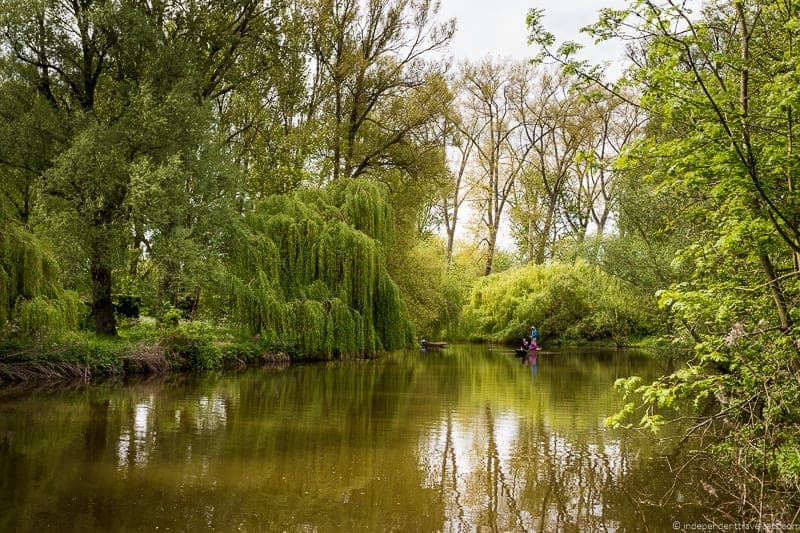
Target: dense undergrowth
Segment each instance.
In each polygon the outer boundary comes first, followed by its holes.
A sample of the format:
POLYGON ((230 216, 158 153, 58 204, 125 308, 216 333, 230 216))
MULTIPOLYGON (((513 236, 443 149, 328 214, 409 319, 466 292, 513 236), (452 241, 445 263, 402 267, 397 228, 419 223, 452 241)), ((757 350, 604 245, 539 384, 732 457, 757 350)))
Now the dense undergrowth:
POLYGON ((495 342, 513 342, 529 332, 532 325, 537 327, 540 337, 550 343, 593 342, 612 342, 618 346, 626 345, 634 338, 658 334, 660 329, 652 304, 641 300, 631 288, 597 267, 579 261, 573 264, 528 265, 480 279, 475 285, 465 306, 461 328, 465 337, 474 340, 487 340, 495 342))
POLYGON ((91 378, 153 373, 158 374, 177 371, 203 371, 241 368, 254 365, 286 363, 303 355, 289 352, 283 347, 259 341, 236 339, 230 331, 201 321, 182 321, 178 323, 160 323, 150 317, 140 317, 121 329, 117 337, 105 337, 86 332, 72 333, 45 344, 32 345, 6 340, 0 347, 0 382, 48 381, 78 378, 87 380, 91 378))

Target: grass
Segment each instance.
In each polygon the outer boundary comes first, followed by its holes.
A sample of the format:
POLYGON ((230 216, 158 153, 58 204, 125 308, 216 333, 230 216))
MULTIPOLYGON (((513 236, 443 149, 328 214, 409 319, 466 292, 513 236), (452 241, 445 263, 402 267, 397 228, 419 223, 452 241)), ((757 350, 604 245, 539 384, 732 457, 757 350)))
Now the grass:
POLYGON ((159 374, 174 371, 200 371, 237 368, 274 363, 289 363, 290 355, 255 341, 237 340, 229 330, 202 321, 180 322, 165 328, 149 316, 133 321, 121 321, 117 336, 99 336, 87 331, 72 333, 56 340, 23 343, 6 341, 0 346, 0 383, 9 383, 31 381, 45 381, 139 374, 159 374))

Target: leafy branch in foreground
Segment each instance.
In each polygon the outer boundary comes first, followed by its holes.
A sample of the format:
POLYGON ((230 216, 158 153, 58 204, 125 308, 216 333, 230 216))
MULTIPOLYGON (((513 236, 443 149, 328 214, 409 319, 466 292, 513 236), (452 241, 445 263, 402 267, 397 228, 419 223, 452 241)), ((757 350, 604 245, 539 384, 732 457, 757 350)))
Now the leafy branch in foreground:
MULTIPOLYGON (((623 39, 633 62, 620 83, 603 85, 618 94, 627 85, 649 117, 645 139, 630 146, 625 160, 631 170, 638 168, 657 192, 671 198, 682 219, 693 221, 690 241, 676 254, 673 265, 690 273, 688 278, 661 288, 659 303, 684 325, 694 342, 693 356, 686 366, 647 385, 633 380, 621 384, 629 393, 625 411, 609 421, 615 425, 640 415, 637 426, 657 431, 672 415, 691 422, 686 434, 710 460, 695 463, 706 470, 721 513, 760 523, 795 520, 800 472, 800 364, 797 322, 800 317, 800 199, 797 188, 796 116, 800 109, 797 70, 800 15, 795 4, 775 1, 717 0, 694 12, 686 2, 632 0, 626 9, 602 11, 600 21, 585 30, 598 39, 623 39)), ((532 41, 542 49, 541 59, 551 59, 588 81, 603 83, 602 71, 576 59, 574 44, 555 49, 555 38, 543 28, 541 13, 533 10, 528 18, 532 41)))

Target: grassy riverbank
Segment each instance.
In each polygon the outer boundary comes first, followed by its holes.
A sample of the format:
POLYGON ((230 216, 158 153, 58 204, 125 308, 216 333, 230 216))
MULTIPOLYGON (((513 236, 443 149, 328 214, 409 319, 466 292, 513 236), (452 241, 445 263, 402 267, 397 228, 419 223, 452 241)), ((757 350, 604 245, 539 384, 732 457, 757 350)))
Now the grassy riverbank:
POLYGON ((70 334, 55 342, 24 344, 7 343, 0 345, 0 383, 116 376, 135 374, 156 374, 169 372, 242 368, 248 366, 272 363, 286 363, 301 356, 281 347, 268 345, 257 341, 242 341, 225 329, 203 322, 183 322, 168 326, 160 325, 153 319, 144 317, 120 328, 118 337, 100 336, 87 332, 70 334))

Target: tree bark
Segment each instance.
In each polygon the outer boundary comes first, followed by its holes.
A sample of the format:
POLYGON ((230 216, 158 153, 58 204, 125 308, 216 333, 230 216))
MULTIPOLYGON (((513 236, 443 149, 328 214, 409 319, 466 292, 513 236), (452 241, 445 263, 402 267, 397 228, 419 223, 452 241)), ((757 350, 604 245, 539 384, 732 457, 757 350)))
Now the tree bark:
MULTIPOLYGON (((558 191, 560 191, 560 186, 558 184, 548 196, 548 202, 547 211, 535 255, 534 259, 534 263, 538 265, 544 264, 551 231, 554 223, 555 215, 558 199, 558 191)), ((555 183, 560 183, 560 177, 555 183)))
POLYGON ((102 335, 109 335, 116 336, 117 332, 112 299, 112 275, 110 267, 101 259, 93 256, 90 267, 92 284, 92 313, 95 324, 95 333, 102 335))
POLYGON ((493 270, 493 264, 496 247, 497 236, 498 230, 497 226, 490 227, 489 237, 487 240, 487 245, 488 249, 487 253, 487 257, 484 270, 484 276, 487 276, 491 274, 493 270))
POLYGON ((773 265, 770 259, 765 253, 761 253, 759 258, 763 270, 767 278, 771 294, 775 304, 777 313, 781 324, 781 329, 785 332, 789 331, 793 325, 789 315, 784 294, 773 265))

